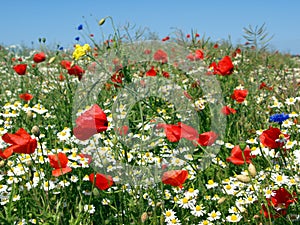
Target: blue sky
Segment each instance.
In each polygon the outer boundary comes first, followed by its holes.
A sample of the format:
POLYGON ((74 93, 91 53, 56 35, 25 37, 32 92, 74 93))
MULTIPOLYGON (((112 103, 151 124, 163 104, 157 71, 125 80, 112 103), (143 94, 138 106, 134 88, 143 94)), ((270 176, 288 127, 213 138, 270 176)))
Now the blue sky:
POLYGON ((106 35, 112 32, 109 22, 100 29, 96 21, 106 16, 113 17, 116 26, 123 26, 127 23, 147 28, 163 37, 172 33, 174 27, 181 29, 185 32, 190 32, 192 28, 200 34, 215 40, 228 39, 229 34, 233 43, 244 43, 243 34, 243 27, 265 24, 269 33, 275 35, 270 44, 274 48, 286 53, 300 54, 300 0, 254 0, 250 1, 238 0, 216 0, 212 1, 192 0, 181 1, 177 0, 154 0, 150 1, 117 0, 113 1, 91 0, 75 0, 71 1, 67 0, 38 1, 34 0, 1 1, 0 25, 2 29, 0 36, 0 44, 10 45, 15 44, 24 44, 31 47, 31 42, 37 43, 38 37, 45 37, 50 45, 59 44, 65 47, 71 47, 75 42, 74 38, 81 33, 76 29, 79 24, 83 24, 86 31, 85 21, 89 25, 91 32, 95 34, 95 39, 101 39, 102 32, 106 35))

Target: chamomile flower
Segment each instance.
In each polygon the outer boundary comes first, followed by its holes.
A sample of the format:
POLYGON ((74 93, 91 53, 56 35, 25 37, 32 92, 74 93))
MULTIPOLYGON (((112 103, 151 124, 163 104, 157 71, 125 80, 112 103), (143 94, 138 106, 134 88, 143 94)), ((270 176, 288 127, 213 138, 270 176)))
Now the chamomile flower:
POLYGON ((163 213, 165 217, 165 222, 167 222, 171 221, 171 220, 176 218, 176 212, 171 209, 166 210, 164 213, 163 213))
POLYGON ((242 219, 242 216, 238 214, 232 214, 228 216, 227 215, 226 220, 229 222, 235 222, 233 223, 238 222, 242 219))
POLYGON ((197 225, 213 225, 213 223, 208 220, 204 220, 198 223, 200 224, 197 225))
POLYGON ((70 179, 72 181, 70 182, 76 183, 78 181, 78 177, 76 175, 72 175, 70 179))
POLYGON ((285 101, 285 104, 290 105, 294 105, 296 101, 296 98, 290 97, 291 98, 287 98, 285 101))
POLYGON ((197 217, 204 216, 202 215, 206 214, 206 210, 204 210, 205 208, 201 203, 200 205, 196 205, 196 206, 192 208, 191 213, 193 215, 197 217))
POLYGON ((54 189, 55 188, 55 184, 51 181, 44 181, 43 183, 43 187, 41 187, 45 190, 43 191, 48 191, 54 189))
POLYGON ((246 143, 249 144, 258 144, 257 140, 255 138, 251 138, 247 140, 246 143))
POLYGON ((218 186, 218 183, 214 182, 213 180, 209 180, 207 184, 206 185, 207 189, 211 189, 214 188, 218 186))
POLYGON ((208 216, 210 217, 206 218, 210 221, 214 221, 219 220, 221 216, 221 212, 217 211, 217 213, 214 209, 212 212, 208 213, 208 216))
POLYGON ((189 188, 188 191, 187 191, 184 193, 185 197, 190 198, 196 198, 198 196, 199 190, 193 188, 189 188))
POLYGON ((109 199, 105 198, 102 200, 102 205, 109 205, 110 201, 109 199))
POLYGON ((290 127, 294 124, 292 120, 288 119, 283 122, 282 123, 282 127, 287 128, 292 128, 290 127))
POLYGON ((285 174, 273 173, 271 176, 271 180, 273 180, 274 181, 276 185, 281 186, 287 183, 288 181, 288 176, 284 175, 285 174))
POLYGON ((288 149, 292 149, 297 143, 297 141, 292 141, 288 140, 285 145, 285 148, 288 149))
POLYGON ((234 147, 234 145, 230 143, 225 143, 225 147, 229 149, 235 148, 234 147))
POLYGON ((57 138, 58 136, 59 141, 61 141, 61 142, 69 140, 69 139, 71 136, 71 129, 67 127, 65 127, 62 131, 57 133, 57 138))
POLYGON ((92 214, 95 212, 95 207, 92 205, 86 205, 88 204, 84 205, 84 211, 89 213, 92 214))
POLYGON ((177 203, 179 206, 180 207, 185 209, 189 208, 193 208, 196 202, 196 200, 194 199, 189 198, 185 197, 182 198, 178 200, 180 201, 177 201, 177 203))
POLYGON ((14 223, 14 225, 26 225, 27 224, 25 219, 23 219, 19 221, 14 223))
POLYGON ((167 221, 167 225, 181 225, 181 224, 180 220, 176 217, 174 218, 168 222, 167 221))
POLYGON ((20 195, 14 195, 12 199, 14 202, 20 200, 20 195))
POLYGON ((270 188, 265 188, 263 189, 264 195, 266 198, 271 198, 272 193, 272 189, 270 188))

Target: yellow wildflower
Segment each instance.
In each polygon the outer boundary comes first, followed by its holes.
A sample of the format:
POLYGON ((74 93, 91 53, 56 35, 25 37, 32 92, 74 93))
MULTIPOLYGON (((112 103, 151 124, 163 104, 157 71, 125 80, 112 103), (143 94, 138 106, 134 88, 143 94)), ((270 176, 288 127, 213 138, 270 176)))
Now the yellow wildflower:
POLYGON ((87 52, 91 51, 91 48, 89 44, 85 44, 82 46, 78 44, 76 44, 75 47, 75 49, 73 53, 73 58, 76 60, 80 59, 83 56, 87 54, 87 52))

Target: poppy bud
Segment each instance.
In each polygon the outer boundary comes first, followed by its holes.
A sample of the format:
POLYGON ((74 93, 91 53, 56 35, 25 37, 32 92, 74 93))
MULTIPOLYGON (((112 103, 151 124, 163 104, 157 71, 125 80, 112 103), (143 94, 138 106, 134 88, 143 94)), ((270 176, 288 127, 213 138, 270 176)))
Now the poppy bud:
POLYGON ((39 137, 40 133, 40 130, 38 126, 33 126, 31 130, 32 133, 37 137, 39 137))
POLYGON ((32 119, 33 118, 33 114, 31 110, 28 110, 27 113, 27 117, 28 119, 32 119))
POLYGON ((241 150, 244 150, 246 147, 246 143, 243 143, 239 144, 241 150))
POLYGON ((6 161, 2 160, 0 162, 0 168, 4 167, 5 166, 5 162, 6 161))
POLYGON ((257 173, 256 170, 255 166, 254 166, 251 162, 248 167, 248 170, 251 176, 254 177, 255 177, 257 173))
POLYGON ((55 59, 57 58, 54 57, 50 58, 50 59, 48 63, 50 64, 55 61, 55 59))
POLYGON ((26 165, 29 166, 33 165, 32 164, 32 160, 28 160, 27 162, 26 160, 26 165))
POLYGON ((111 140, 114 145, 115 145, 119 142, 117 137, 115 135, 115 138, 114 136, 112 140, 111 140))
POLYGON ((225 197, 221 197, 218 201, 218 202, 216 203, 221 204, 227 199, 225 197))
POLYGON ((99 26, 103 25, 105 22, 106 18, 102 18, 99 22, 99 24, 98 22, 99 26))
POLYGON ((148 219, 148 215, 147 212, 144 212, 141 217, 141 222, 143 223, 148 219))
POLYGON ((100 193, 98 189, 96 188, 94 188, 93 191, 93 195, 95 196, 99 196, 100 193))
POLYGON ((250 177, 245 175, 237 175, 236 178, 240 181, 244 183, 249 183, 250 181, 250 177))

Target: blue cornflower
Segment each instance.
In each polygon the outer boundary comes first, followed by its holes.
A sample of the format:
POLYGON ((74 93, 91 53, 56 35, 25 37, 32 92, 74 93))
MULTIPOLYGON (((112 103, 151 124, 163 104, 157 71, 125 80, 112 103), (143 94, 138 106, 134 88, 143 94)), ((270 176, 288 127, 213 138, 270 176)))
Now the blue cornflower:
POLYGON ((77 29, 80 30, 84 29, 83 28, 83 25, 81 24, 80 24, 77 29))
POLYGON ((78 41, 80 40, 80 37, 76 36, 78 37, 75 37, 75 40, 78 41))
POLYGON ((269 121, 272 122, 276 122, 280 124, 283 124, 281 123, 289 118, 289 114, 282 113, 280 114, 274 114, 270 116, 269 121))
POLYGON ((65 49, 61 46, 60 48, 59 46, 59 50, 63 51, 61 50, 65 49))

